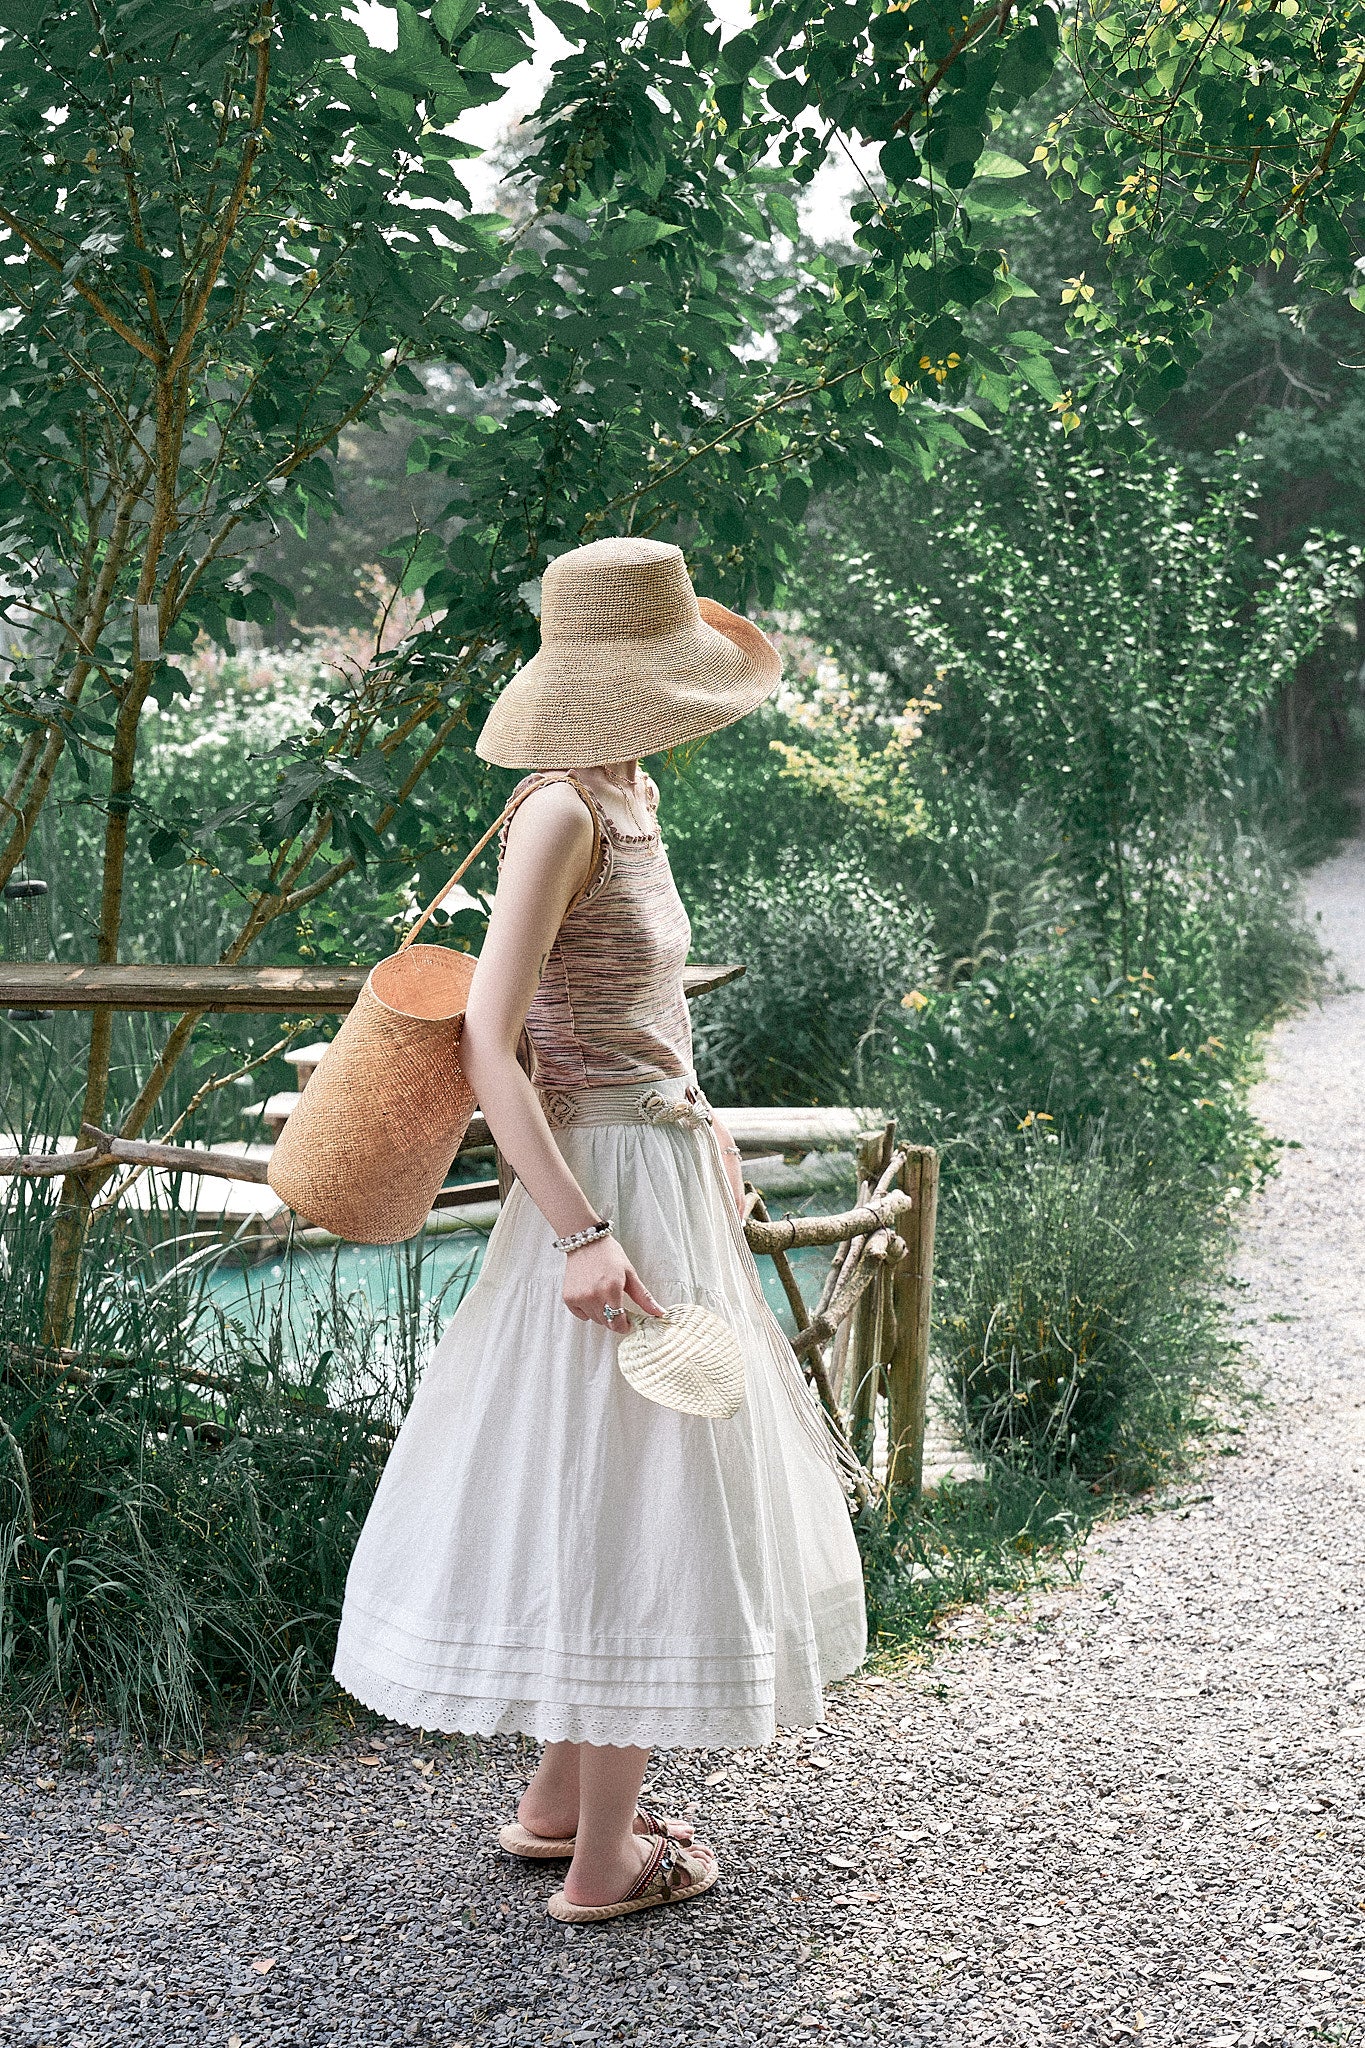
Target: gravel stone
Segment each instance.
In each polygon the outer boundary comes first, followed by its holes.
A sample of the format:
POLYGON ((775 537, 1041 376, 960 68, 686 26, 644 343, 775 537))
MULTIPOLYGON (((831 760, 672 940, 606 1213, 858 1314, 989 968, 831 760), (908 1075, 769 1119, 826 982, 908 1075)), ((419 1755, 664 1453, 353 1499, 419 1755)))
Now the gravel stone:
MULTIPOLYGON (((1243 1257, 1245 1334, 1274 1402, 1179 1492, 1093 1541, 1080 1585, 957 1616, 931 1664, 838 1689, 829 1726, 749 1756, 677 1753, 659 1760, 655 1802, 698 1817, 724 1859, 723 1887, 695 1905, 589 1930, 559 1929, 542 1911, 557 1874, 504 1859, 494 1845, 532 1756, 521 1743, 359 1738, 281 1758, 253 1749, 207 1764, 147 1771, 95 1739, 84 1771, 39 1741, 0 1759, 0 2042, 43 2048, 263 2048, 504 2048, 585 2044, 897 2043, 899 2048, 1057 2048, 1136 2041, 1163 2048, 1365 2041, 1365 993, 1343 992, 1277 1033, 1259 1106, 1271 1127, 1299 1145, 1249 1221, 1243 1257)), ((1313 877, 1309 901, 1350 980, 1365 983, 1365 850, 1354 848, 1313 877)))

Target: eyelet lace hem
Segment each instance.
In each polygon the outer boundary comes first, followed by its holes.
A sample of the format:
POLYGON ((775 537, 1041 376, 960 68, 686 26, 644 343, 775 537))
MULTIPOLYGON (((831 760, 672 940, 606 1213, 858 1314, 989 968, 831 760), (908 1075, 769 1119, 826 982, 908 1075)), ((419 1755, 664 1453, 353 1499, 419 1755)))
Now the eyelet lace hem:
MULTIPOLYGON (((539 1742, 585 1742, 597 1746, 685 1748, 757 1748, 771 1743, 778 1728, 822 1725, 826 1717, 820 1696, 798 1703, 778 1700, 772 1708, 651 1710, 597 1707, 529 1700, 489 1700, 440 1691, 419 1691, 385 1679, 339 1654, 332 1673, 337 1682, 365 1706, 398 1724, 443 1733, 460 1733, 488 1738, 517 1733, 539 1742)), ((827 1683, 858 1668, 852 1662, 847 1669, 825 1674, 827 1683)))

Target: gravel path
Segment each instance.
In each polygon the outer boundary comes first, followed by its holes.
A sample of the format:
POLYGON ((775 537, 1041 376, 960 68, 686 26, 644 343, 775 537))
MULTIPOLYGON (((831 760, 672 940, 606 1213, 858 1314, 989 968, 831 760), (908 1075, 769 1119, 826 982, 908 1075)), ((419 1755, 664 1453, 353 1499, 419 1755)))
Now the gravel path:
MULTIPOLYGON (((679 1754, 660 1775, 668 1805, 699 1812, 726 1860, 724 1889, 696 1906, 596 1930, 562 1931, 543 1915, 548 1874, 511 1865, 488 1846, 526 1768, 517 1747, 380 1742, 133 1777, 91 1748, 89 1771, 75 1776, 34 1750, 0 1763, 0 2042, 52 2048, 378 2044, 793 2043, 809 2039, 980 2048, 991 2044, 1365 2042, 1365 994, 1348 994, 1286 1027, 1276 1038, 1261 1109, 1293 1149, 1246 1237, 1247 1321, 1278 1404, 1168 1512, 1135 1517, 1092 1545, 1080 1588, 964 1617, 931 1671, 842 1689, 828 1730, 740 1760, 679 1754)), ((1357 848, 1316 875, 1311 902, 1350 980, 1365 983, 1365 852, 1357 848)))

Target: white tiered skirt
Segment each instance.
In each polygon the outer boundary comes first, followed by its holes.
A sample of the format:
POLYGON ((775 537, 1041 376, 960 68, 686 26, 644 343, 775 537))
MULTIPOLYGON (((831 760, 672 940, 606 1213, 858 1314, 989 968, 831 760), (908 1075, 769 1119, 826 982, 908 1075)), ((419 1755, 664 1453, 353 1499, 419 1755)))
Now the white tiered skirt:
POLYGON ((612 1216, 627 1256, 660 1302, 701 1301, 732 1322, 747 1351, 747 1399, 734 1417, 718 1423, 681 1415, 637 1395, 615 1368, 616 1339, 570 1315, 560 1299, 564 1265, 546 1221, 516 1184, 493 1231, 481 1274, 436 1347, 387 1465, 350 1567, 334 1670, 339 1683, 371 1709, 423 1729, 640 1746, 760 1746, 780 1727, 822 1722, 824 1684, 857 1668, 866 1646, 861 1565, 840 1480, 821 1447, 819 1413, 757 1282, 709 1130, 638 1122, 579 1126, 557 1133, 564 1156, 599 1213, 612 1216))

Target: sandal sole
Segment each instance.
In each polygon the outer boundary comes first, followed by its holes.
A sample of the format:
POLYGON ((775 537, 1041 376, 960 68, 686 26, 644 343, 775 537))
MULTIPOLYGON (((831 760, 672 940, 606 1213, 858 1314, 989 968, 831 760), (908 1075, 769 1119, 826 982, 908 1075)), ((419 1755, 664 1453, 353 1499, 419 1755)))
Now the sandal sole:
MULTIPOLYGON (((503 1852, 523 1860, 571 1860, 575 1852, 575 1838, 540 1838, 514 1822, 505 1825, 500 1831, 498 1839, 503 1852)), ((670 1837, 685 1846, 680 1837, 670 1837)))
POLYGON ((514 1822, 503 1827, 499 1835, 499 1845, 506 1853, 523 1860, 570 1860, 575 1852, 574 1838, 539 1838, 514 1822))
POLYGON ((688 1902, 712 1889, 719 1880, 720 1872, 717 1866, 700 1882, 665 1897, 649 1898, 598 1907, 578 1907, 567 1901, 562 1891, 551 1896, 546 1908, 548 1915, 563 1924, 589 1924, 607 1921, 644 1911, 688 1902))

